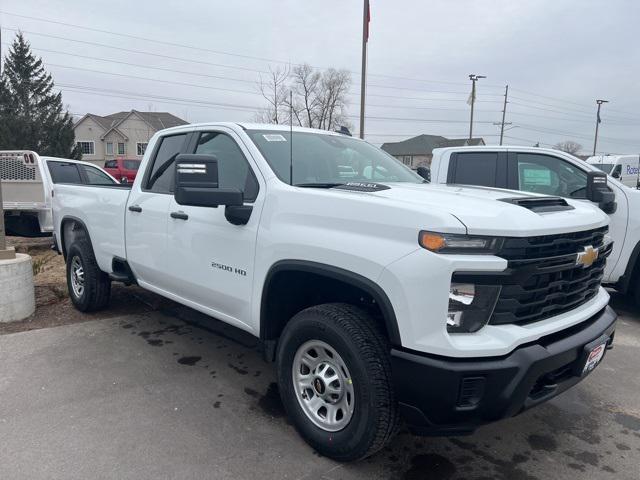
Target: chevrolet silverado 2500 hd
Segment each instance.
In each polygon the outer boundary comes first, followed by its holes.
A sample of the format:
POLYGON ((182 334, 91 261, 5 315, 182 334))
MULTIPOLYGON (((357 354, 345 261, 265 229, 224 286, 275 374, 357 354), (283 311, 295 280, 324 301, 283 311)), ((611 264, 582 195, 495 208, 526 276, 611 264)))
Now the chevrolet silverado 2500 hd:
POLYGON ((280 395, 291 420, 304 438, 321 454, 340 460, 360 459, 380 449, 395 432, 401 416, 417 434, 468 434, 480 425, 522 412, 573 386, 598 365, 613 340, 616 316, 600 283, 610 244, 606 241, 607 216, 592 204, 491 188, 432 186, 399 162, 365 141, 329 132, 269 125, 215 123, 177 127, 159 132, 151 139, 132 189, 56 184, 54 200, 55 235, 58 248, 66 257, 69 294, 76 307, 84 312, 106 307, 112 280, 136 284, 259 336, 266 358, 276 361, 280 395))
POLYGON ((600 174, 600 168, 564 152, 556 150, 531 147, 506 146, 501 147, 487 146, 434 149, 431 168, 432 182, 440 184, 467 184, 510 189, 565 197, 600 206, 610 217, 609 234, 613 241, 613 250, 607 261, 602 284, 614 288, 621 293, 632 295, 640 306, 640 217, 635 212, 640 211, 640 190, 628 188, 615 178, 606 177, 606 190, 603 184, 604 194, 588 187, 589 177, 600 174))

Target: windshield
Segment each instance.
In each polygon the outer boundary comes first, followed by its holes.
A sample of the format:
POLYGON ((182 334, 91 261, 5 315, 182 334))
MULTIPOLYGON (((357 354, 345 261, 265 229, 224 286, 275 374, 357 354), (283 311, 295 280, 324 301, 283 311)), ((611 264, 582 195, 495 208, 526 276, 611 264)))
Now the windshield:
POLYGON ((290 161, 291 155, 290 132, 278 130, 249 130, 248 133, 280 180, 297 185, 327 185, 366 181, 424 183, 422 178, 387 153, 363 141, 346 136, 331 135, 308 132, 293 132, 293 182, 290 182, 290 161))
POLYGON ((603 164, 590 164, 593 166, 608 174, 610 174, 614 165, 615 164, 607 164, 601 163, 603 164))

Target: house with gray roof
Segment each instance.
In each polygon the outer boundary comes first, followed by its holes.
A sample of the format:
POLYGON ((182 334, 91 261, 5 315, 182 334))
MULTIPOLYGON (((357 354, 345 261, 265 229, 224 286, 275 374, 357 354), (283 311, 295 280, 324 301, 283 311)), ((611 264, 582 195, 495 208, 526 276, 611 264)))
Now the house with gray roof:
POLYGON ((483 138, 479 138, 449 139, 442 136, 422 134, 399 142, 389 142, 385 143, 380 147, 385 151, 399 160, 414 170, 419 166, 431 166, 432 152, 435 148, 463 146, 472 146, 485 145, 483 138))
POLYGON ((127 158, 142 158, 150 138, 159 130, 189 123, 167 112, 144 112, 136 110, 118 112, 103 116, 88 113, 75 123, 74 128, 76 142, 82 153, 84 160, 103 166, 105 160, 113 159, 118 157, 127 158))

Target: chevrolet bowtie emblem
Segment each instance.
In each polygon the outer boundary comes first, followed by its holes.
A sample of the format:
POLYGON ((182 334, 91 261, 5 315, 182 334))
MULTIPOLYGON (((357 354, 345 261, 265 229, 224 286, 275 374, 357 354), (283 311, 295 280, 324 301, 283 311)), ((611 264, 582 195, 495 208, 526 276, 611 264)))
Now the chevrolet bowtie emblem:
POLYGON ((599 249, 593 247, 589 245, 589 246, 584 247, 583 251, 577 253, 576 261, 576 265, 580 265, 584 268, 591 266, 597 259, 599 255, 599 249))

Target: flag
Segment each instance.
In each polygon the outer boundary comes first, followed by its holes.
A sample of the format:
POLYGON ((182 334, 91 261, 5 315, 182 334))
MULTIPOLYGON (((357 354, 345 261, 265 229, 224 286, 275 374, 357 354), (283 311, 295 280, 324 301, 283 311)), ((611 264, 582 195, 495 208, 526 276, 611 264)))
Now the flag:
POLYGON ((475 90, 473 87, 472 90, 468 98, 467 103, 467 104, 471 106, 475 101, 475 90))
POLYGON ((598 108, 597 115, 597 123, 600 124, 601 122, 600 112, 600 108, 598 108))
POLYGON ((369 24, 371 19, 370 10, 370 5, 369 0, 365 0, 366 16, 366 20, 364 26, 365 31, 364 35, 365 39, 365 42, 368 42, 369 36, 369 24))

